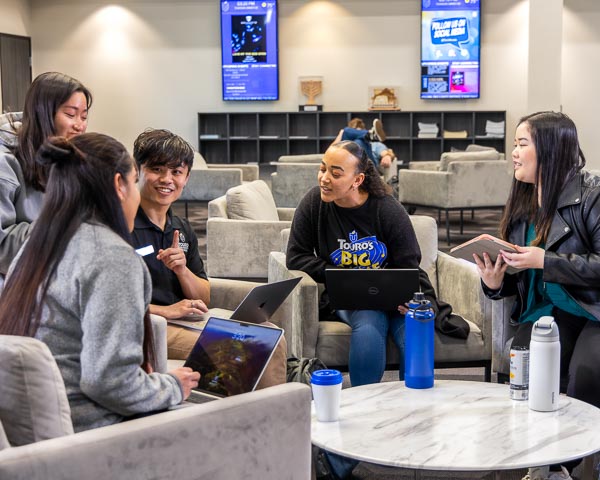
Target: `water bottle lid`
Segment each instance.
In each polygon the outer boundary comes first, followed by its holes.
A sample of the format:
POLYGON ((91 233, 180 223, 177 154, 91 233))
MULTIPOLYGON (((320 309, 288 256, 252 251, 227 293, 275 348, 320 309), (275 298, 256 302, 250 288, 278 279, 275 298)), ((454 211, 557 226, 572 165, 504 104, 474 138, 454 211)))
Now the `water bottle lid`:
POLYGON ((559 341, 559 331, 558 326, 554 320, 553 316, 542 316, 539 320, 535 322, 532 331, 531 339, 535 341, 542 342, 554 342, 559 341))
POLYGON ((415 292, 413 296, 413 301, 418 302, 423 302, 425 299, 425 295, 423 292, 419 291, 417 292, 415 292))
POLYGON ((315 385, 336 385, 342 383, 343 379, 341 372, 337 370, 326 369, 324 370, 319 370, 312 372, 311 379, 311 383, 315 385))
POLYGON ((414 293, 412 301, 410 300, 408 305, 410 309, 415 310, 415 309, 422 310, 426 310, 431 308, 431 302, 425 298, 425 294, 419 291, 414 293))

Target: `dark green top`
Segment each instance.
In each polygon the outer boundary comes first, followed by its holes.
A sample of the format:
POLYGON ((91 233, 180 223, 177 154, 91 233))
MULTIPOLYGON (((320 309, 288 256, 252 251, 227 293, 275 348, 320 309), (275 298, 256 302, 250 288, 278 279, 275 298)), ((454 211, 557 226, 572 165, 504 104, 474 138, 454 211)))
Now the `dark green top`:
MULTIPOLYGON (((576 316, 592 320, 596 320, 593 316, 581 307, 562 286, 561 284, 543 281, 543 269, 528 269, 526 272, 526 284, 528 287, 527 301, 525 310, 520 319, 520 322, 535 322, 542 316, 552 316, 553 307, 576 316)), ((534 224, 529 224, 526 237, 526 245, 530 246, 536 236, 534 224)), ((544 248, 543 244, 539 247, 544 248)))

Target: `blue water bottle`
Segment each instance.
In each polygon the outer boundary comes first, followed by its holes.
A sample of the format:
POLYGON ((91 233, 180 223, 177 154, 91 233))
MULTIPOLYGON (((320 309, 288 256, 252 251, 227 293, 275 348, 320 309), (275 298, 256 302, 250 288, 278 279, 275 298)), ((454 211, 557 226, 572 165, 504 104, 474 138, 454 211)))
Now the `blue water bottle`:
POLYGON ((405 316, 405 385, 410 388, 423 389, 433 387, 434 381, 434 321, 435 315, 430 302, 426 300, 423 292, 416 292, 413 299, 409 303, 409 309, 405 316))

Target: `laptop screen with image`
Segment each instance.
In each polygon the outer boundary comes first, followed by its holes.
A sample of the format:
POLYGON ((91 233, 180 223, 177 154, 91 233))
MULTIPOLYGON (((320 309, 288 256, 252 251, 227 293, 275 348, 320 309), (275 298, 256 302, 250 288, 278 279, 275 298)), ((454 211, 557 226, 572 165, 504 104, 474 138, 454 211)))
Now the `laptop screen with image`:
POLYGON ((208 321, 184 365, 200 373, 199 385, 195 390, 212 395, 224 397, 249 392, 254 390, 279 341, 283 332, 280 328, 275 328, 233 320, 211 317, 208 321))

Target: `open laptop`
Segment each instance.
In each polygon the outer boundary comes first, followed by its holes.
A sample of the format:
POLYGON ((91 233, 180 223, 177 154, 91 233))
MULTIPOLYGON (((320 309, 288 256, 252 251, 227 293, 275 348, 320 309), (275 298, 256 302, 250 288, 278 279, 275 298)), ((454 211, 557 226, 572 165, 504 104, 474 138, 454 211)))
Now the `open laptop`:
POLYGON ((233 313, 229 314, 229 312, 223 309, 211 309, 207 314, 168 320, 169 323, 193 329, 202 329, 206 319, 210 316, 216 316, 217 312, 219 317, 225 317, 249 323, 261 323, 268 321, 289 295, 295 287, 301 281, 301 277, 266 284, 257 286, 252 289, 241 302, 233 313))
POLYGON ((199 384, 187 400, 193 403, 201 403, 225 397, 253 391, 256 387, 283 334, 283 329, 234 320, 210 317, 184 365, 201 374, 199 384))
POLYGON ((331 307, 336 310, 374 310, 395 311, 399 305, 403 305, 412 299, 414 293, 419 290, 419 269, 344 269, 326 269, 325 273, 327 290, 331 307))

